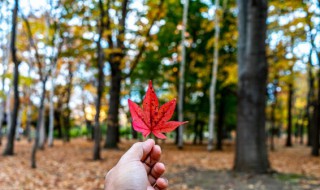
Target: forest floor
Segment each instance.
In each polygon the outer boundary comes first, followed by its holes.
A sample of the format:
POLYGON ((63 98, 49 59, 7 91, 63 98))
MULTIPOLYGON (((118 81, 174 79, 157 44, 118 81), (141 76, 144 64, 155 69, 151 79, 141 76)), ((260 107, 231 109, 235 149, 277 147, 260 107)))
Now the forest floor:
MULTIPOLYGON (((310 148, 300 145, 295 145, 291 148, 286 148, 281 144, 276 147, 276 151, 270 152, 269 156, 272 167, 276 172, 269 175, 255 175, 236 173, 232 172, 234 156, 234 145, 231 143, 226 143, 223 151, 219 151, 207 152, 205 145, 192 145, 186 144, 184 150, 178 150, 174 144, 169 142, 165 143, 159 142, 159 144, 162 148, 163 155, 161 161, 165 163, 167 171, 165 175, 169 180, 170 190, 182 190, 187 189, 202 190, 247 190, 251 189, 262 190, 301 190, 305 189, 320 190, 320 158, 310 157, 310 148)), ((83 190, 103 189, 104 177, 107 171, 115 165, 119 158, 135 141, 122 140, 119 146, 120 150, 102 150, 102 161, 94 161, 91 159, 92 155, 92 142, 80 138, 76 139, 72 139, 70 143, 64 143, 61 141, 55 141, 55 146, 38 152, 37 157, 37 169, 30 169, 30 157, 32 144, 22 140, 15 143, 15 156, 6 157, 0 156, 0 190, 23 189, 50 189, 54 190, 75 189, 83 190)))

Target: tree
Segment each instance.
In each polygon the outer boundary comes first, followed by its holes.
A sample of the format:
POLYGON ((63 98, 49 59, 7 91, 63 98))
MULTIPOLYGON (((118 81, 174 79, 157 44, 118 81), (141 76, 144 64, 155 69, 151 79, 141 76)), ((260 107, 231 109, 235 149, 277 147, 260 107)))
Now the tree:
POLYGON ((99 0, 100 17, 99 22, 100 20, 100 24, 98 26, 98 31, 99 37, 97 43, 97 54, 98 74, 98 80, 97 87, 96 108, 95 122, 94 129, 94 145, 93 158, 94 160, 98 160, 101 158, 100 153, 100 141, 101 137, 100 126, 100 119, 101 99, 102 95, 104 86, 104 75, 103 71, 104 63, 103 54, 101 44, 101 42, 103 35, 105 27, 104 16, 105 18, 105 13, 104 6, 102 0, 99 0))
POLYGON ((155 21, 162 17, 162 6, 165 0, 160 0, 158 4, 153 1, 146 1, 150 7, 150 10, 154 9, 156 6, 156 11, 149 11, 141 14, 146 14, 146 18, 148 19, 148 23, 143 25, 142 29, 135 32, 131 31, 135 37, 134 41, 137 43, 136 54, 133 59, 128 59, 128 52, 130 49, 125 46, 125 35, 127 31, 126 22, 127 22, 128 6, 130 2, 128 0, 124 0, 116 3, 121 7, 116 7, 121 10, 116 10, 119 16, 118 23, 113 23, 110 13, 111 7, 116 6, 113 1, 108 1, 106 10, 105 11, 105 17, 106 21, 105 28, 108 34, 106 38, 108 45, 106 56, 111 70, 110 78, 109 101, 109 107, 107 115, 107 133, 104 148, 117 148, 117 144, 119 140, 119 123, 118 118, 120 101, 121 83, 122 81, 130 76, 140 61, 149 41, 151 34, 151 28, 155 25, 155 21), (129 62, 130 67, 126 73, 123 64, 129 62), (117 31, 113 34, 116 36, 116 40, 113 40, 112 31, 117 31))
MULTIPOLYGON (((184 90, 185 76, 186 54, 186 44, 185 40, 187 24, 188 12, 189 0, 185 0, 184 3, 183 14, 182 29, 181 33, 182 37, 181 44, 181 61, 179 71, 179 93, 178 112, 178 118, 181 123, 184 119, 183 114, 184 94, 185 88, 184 90)), ((180 126, 179 129, 179 133, 178 148, 181 149, 183 148, 183 126, 180 126)))
POLYGON ((212 151, 213 149, 214 128, 215 122, 215 106, 216 108, 215 101, 215 97, 217 76, 219 55, 219 42, 220 30, 219 15, 218 10, 219 4, 219 0, 215 0, 215 17, 214 21, 215 27, 215 35, 214 40, 215 38, 214 47, 214 55, 213 53, 214 59, 212 69, 211 83, 210 88, 210 106, 209 125, 209 134, 208 145, 207 147, 208 151, 212 151))
POLYGON ((12 60, 14 64, 14 76, 13 80, 14 96, 14 106, 12 115, 11 120, 11 124, 8 135, 8 140, 6 146, 4 150, 3 155, 13 155, 14 153, 14 146, 15 132, 17 123, 17 119, 19 110, 19 102, 20 104, 19 97, 19 92, 18 88, 19 82, 19 66, 20 62, 17 57, 16 48, 16 37, 17 29, 16 31, 18 12, 19 0, 15 0, 15 3, 13 8, 12 21, 11 40, 10 45, 12 60))
POLYGON ((265 133, 265 123, 266 85, 268 64, 266 58, 266 46, 265 42, 266 38, 267 0, 256 1, 252 0, 238 0, 239 16, 239 23, 238 62, 239 66, 238 73, 239 80, 238 87, 238 98, 237 133, 236 145, 235 168, 236 171, 246 172, 263 173, 269 170, 269 164, 266 146, 265 142, 266 138, 265 133))

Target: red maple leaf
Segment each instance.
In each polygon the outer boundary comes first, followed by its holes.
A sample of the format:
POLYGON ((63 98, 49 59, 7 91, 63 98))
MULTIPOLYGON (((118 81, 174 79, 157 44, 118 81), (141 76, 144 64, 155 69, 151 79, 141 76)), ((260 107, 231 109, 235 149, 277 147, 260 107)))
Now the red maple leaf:
POLYGON ((132 118, 132 123, 134 130, 142 133, 144 137, 145 137, 152 133, 157 137, 161 139, 165 139, 167 137, 163 133, 172 131, 179 126, 188 122, 184 122, 172 121, 168 121, 172 116, 174 112, 176 105, 176 99, 170 101, 164 104, 159 108, 159 104, 158 99, 155 93, 152 84, 150 80, 148 89, 145 97, 143 103, 142 109, 135 103, 128 99, 129 108, 132 118))

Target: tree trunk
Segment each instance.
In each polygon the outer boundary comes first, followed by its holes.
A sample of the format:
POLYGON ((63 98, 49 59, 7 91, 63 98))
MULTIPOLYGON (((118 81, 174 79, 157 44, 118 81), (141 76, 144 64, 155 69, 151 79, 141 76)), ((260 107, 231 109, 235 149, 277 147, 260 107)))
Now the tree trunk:
POLYGON ((18 113, 17 123, 16 130, 15 139, 19 141, 20 139, 20 131, 21 127, 22 115, 22 108, 21 108, 18 113))
POLYGON ((120 63, 118 64, 112 64, 111 67, 111 85, 109 93, 110 94, 109 107, 107 119, 107 137, 105 141, 104 148, 118 148, 117 144, 119 139, 119 124, 118 120, 119 108, 120 99, 121 79, 121 71, 119 67, 120 63))
POLYGON ((12 114, 11 109, 11 89, 10 87, 7 93, 6 106, 6 112, 7 118, 6 116, 7 124, 7 135, 9 134, 12 120, 11 119, 12 114))
POLYGON ((4 98, 1 103, 0 116, 0 147, 2 144, 2 128, 4 120, 5 112, 5 106, 6 102, 5 98, 4 98))
POLYGON ((69 62, 68 65, 68 81, 67 92, 67 96, 65 104, 66 104, 66 108, 65 113, 63 119, 64 117, 65 134, 65 141, 68 142, 70 141, 70 137, 71 121, 70 114, 71 116, 71 110, 69 106, 70 101, 71 97, 72 89, 73 73, 72 68, 72 62, 69 62))
MULTIPOLYGON (((42 120, 43 120, 45 116, 44 115, 44 108, 45 92, 46 88, 45 86, 46 82, 44 82, 42 84, 42 90, 40 102, 40 105, 38 113, 39 114, 37 120, 36 132, 34 144, 32 148, 31 159, 31 166, 32 168, 36 168, 36 153, 39 146, 40 130, 42 124, 43 124, 42 120)), ((46 79, 44 80, 46 81, 46 79)))
MULTIPOLYGON (((49 147, 53 147, 53 141, 54 125, 54 104, 53 100, 54 94, 54 88, 55 84, 53 76, 52 75, 50 82, 51 82, 50 95, 49 101, 50 103, 50 108, 49 115, 50 113, 49 120, 49 128, 48 141, 48 145, 49 147)), ((55 73, 55 71, 51 72, 54 73, 55 73)))
MULTIPOLYGON (((319 69, 317 74, 318 80, 318 88, 317 101, 315 107, 314 114, 314 118, 315 122, 313 126, 313 133, 312 138, 313 136, 312 143, 312 150, 311 152, 312 156, 319 156, 319 151, 320 145, 319 147, 320 137, 320 131, 319 127, 320 123, 320 88, 320 71, 319 69)), ((320 65, 320 61, 319 59, 319 63, 320 65)))
POLYGON ((16 31, 18 12, 19 0, 15 0, 15 4, 13 9, 12 20, 12 27, 11 34, 12 32, 11 39, 11 50, 12 60, 14 64, 14 75, 13 79, 14 97, 14 106, 12 115, 11 120, 11 125, 6 146, 3 155, 13 155, 14 153, 14 139, 17 121, 18 112, 19 108, 20 101, 19 100, 19 92, 18 88, 19 82, 19 66, 20 62, 17 58, 16 51, 16 31))
POLYGON ((219 57, 219 38, 220 34, 219 17, 218 9, 219 5, 219 0, 215 0, 215 16, 214 23, 215 27, 214 48, 214 55, 211 78, 210 93, 210 106, 209 125, 209 134, 207 150, 212 151, 213 150, 213 146, 215 122, 215 106, 216 108, 215 101, 215 95, 216 87, 217 75, 218 67, 219 61, 218 63, 219 57))
POLYGON ((313 75, 312 70, 313 67, 311 62, 312 52, 311 50, 309 54, 309 59, 307 67, 308 69, 308 85, 307 104, 306 110, 307 124, 307 145, 310 146, 312 145, 312 137, 313 131, 312 133, 313 126, 312 128, 313 123, 312 120, 313 115, 311 112, 312 109, 311 109, 314 105, 314 80, 315 80, 313 75))
POLYGON ((103 74, 104 62, 103 51, 101 45, 101 40, 103 35, 104 27, 104 20, 103 22, 104 16, 104 11, 103 7, 102 0, 99 0, 100 16, 100 25, 98 29, 99 31, 99 38, 97 43, 97 47, 98 77, 97 91, 96 106, 95 124, 94 129, 94 143, 93 160, 97 160, 101 159, 100 150, 100 141, 101 137, 100 126, 100 122, 101 100, 102 96, 104 87, 104 72, 103 74))
POLYGON ((199 144, 202 145, 203 143, 203 136, 204 126, 205 124, 202 120, 199 125, 200 125, 199 136, 199 144))
MULTIPOLYGON (((0 147, 2 144, 2 132, 3 124, 5 116, 6 100, 6 96, 4 95, 1 102, 0 115, 0 147)), ((0 90, 4 93, 2 94, 6 94, 4 92, 5 79, 4 75, 5 75, 7 69, 4 69, 3 67, 3 77, 1 81, 2 81, 1 86, 2 86, 2 90, 0 90)))
POLYGON ((223 129, 225 114, 225 100, 223 90, 222 92, 220 101, 219 110, 219 114, 217 126, 217 150, 222 150, 223 138, 223 134, 224 130, 223 129))
POLYGON ((44 146, 46 137, 46 131, 45 122, 46 124, 45 119, 46 119, 45 114, 45 109, 44 104, 45 104, 43 101, 43 105, 40 111, 42 112, 42 116, 43 118, 41 120, 40 126, 38 147, 40 150, 44 150, 44 146))
POLYGON ((238 86, 238 102, 237 125, 236 153, 235 158, 235 170, 241 172, 266 173, 269 169, 269 164, 266 145, 265 118, 266 94, 266 86, 268 66, 266 58, 266 46, 265 42, 266 38, 266 32, 267 4, 267 0, 256 1, 254 0, 238 0, 239 13, 238 17, 239 19, 238 64, 239 62, 238 75, 239 79, 238 86))
POLYGON ((274 80, 273 87, 274 87, 273 91, 273 95, 274 99, 272 104, 271 107, 271 123, 270 140, 270 150, 273 151, 275 150, 274 140, 276 125, 276 120, 275 113, 277 105, 277 89, 278 81, 278 77, 276 76, 274 80))
POLYGON ((286 145, 287 147, 291 147, 292 145, 292 109, 293 93, 293 85, 290 80, 290 84, 288 86, 289 89, 288 94, 288 118, 287 135, 286 145))
POLYGON ((196 145, 199 137, 199 132, 198 128, 199 124, 199 119, 198 118, 199 116, 197 115, 199 115, 197 111, 195 114, 194 132, 194 135, 193 144, 196 145))
POLYGON ((31 107, 31 102, 29 98, 27 108, 27 114, 26 129, 26 137, 28 138, 28 142, 31 142, 31 110, 32 112, 31 107))
MULTIPOLYGON (((185 89, 184 87, 185 79, 185 75, 186 55, 186 50, 185 43, 187 24, 188 14, 189 0, 185 0, 184 2, 183 13, 183 19, 182 23, 183 27, 182 29, 181 52, 181 58, 182 58, 179 70, 179 85, 178 112, 178 120, 182 122, 184 119, 183 111, 184 99, 184 94, 185 89)), ((183 125, 178 128, 179 131, 178 148, 181 149, 183 148, 183 131, 184 127, 183 125)))

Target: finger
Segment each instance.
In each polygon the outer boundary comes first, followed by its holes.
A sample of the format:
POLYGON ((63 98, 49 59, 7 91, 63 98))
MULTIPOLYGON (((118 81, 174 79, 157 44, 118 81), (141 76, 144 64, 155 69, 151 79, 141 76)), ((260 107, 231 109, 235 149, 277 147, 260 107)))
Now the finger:
POLYGON ((149 186, 148 185, 147 190, 155 190, 155 188, 151 186, 149 186))
POLYGON ((145 163, 145 167, 148 174, 149 173, 154 165, 158 162, 159 162, 161 155, 161 149, 159 145, 155 145, 151 151, 149 156, 148 156, 144 162, 145 163))
POLYGON ((144 142, 140 142, 133 144, 131 148, 121 157, 120 162, 122 161, 129 162, 127 161, 138 160, 145 160, 148 155, 149 155, 155 144, 154 140, 153 139, 149 139, 144 142))
POLYGON ((156 182, 156 186, 155 189, 158 190, 165 190, 168 186, 168 180, 164 178, 158 178, 156 182))
POLYGON ((157 179, 163 175, 165 171, 165 165, 162 163, 158 162, 158 164, 157 162, 151 170, 150 175, 148 175, 148 179, 151 185, 154 185, 155 184, 157 179))

